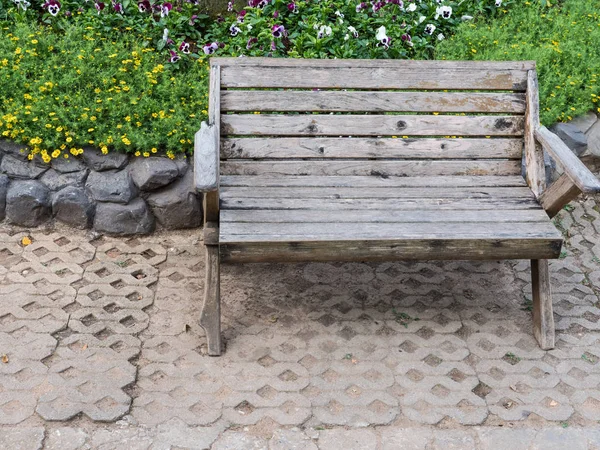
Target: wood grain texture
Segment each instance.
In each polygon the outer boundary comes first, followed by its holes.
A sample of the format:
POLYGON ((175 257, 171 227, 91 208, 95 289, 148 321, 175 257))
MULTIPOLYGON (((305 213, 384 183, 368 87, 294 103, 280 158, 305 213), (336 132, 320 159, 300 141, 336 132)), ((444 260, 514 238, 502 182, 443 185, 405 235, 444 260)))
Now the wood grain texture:
POLYGON ((524 118, 520 116, 492 116, 392 115, 319 115, 307 114, 303 115, 249 114, 229 114, 221 116, 222 136, 227 135, 318 136, 392 136, 396 135, 423 136, 522 136, 524 131, 524 118))
POLYGON ((371 209, 362 210, 275 210, 251 209, 253 210, 221 210, 221 223, 227 222, 250 223, 288 223, 291 229, 295 223, 357 223, 429 223, 498 222, 548 222, 548 215, 542 209, 478 210, 392 210, 387 209, 375 210, 371 209))
POLYGON ((276 138, 226 138, 221 141, 221 157, 225 159, 272 159, 295 158, 322 158, 345 159, 349 158, 448 159, 463 159, 498 158, 521 159, 523 152, 523 139, 518 138, 468 139, 446 139, 424 138, 417 139, 371 138, 352 138, 288 137, 276 138))
POLYGON ((457 112, 480 113, 508 113, 523 114, 525 110, 525 94, 497 93, 426 92, 332 91, 264 91, 247 91, 233 90, 221 92, 221 111, 253 112, 258 111, 274 111, 279 112, 290 111, 341 112, 457 112))
POLYGON ((264 198, 313 199, 347 199, 410 198, 414 199, 429 198, 443 199, 448 198, 459 198, 463 199, 472 198, 516 198, 535 199, 534 195, 528 187, 455 188, 441 187, 410 188, 370 187, 365 188, 349 187, 222 187, 220 197, 222 199, 264 198))
POLYGON ((308 67, 324 67, 351 68, 355 67, 372 68, 407 69, 414 70, 434 70, 438 69, 453 70, 521 70, 525 71, 535 69, 536 65, 535 61, 460 61, 438 60, 400 60, 370 59, 307 59, 256 57, 247 58, 225 57, 211 57, 210 62, 211 66, 232 67, 250 66, 259 67, 277 66, 282 67, 294 67, 301 70, 308 67))
POLYGON ((370 175, 374 177, 411 176, 429 176, 439 175, 443 176, 456 175, 463 176, 516 175, 521 172, 521 162, 514 160, 469 160, 391 161, 319 160, 307 161, 297 160, 275 161, 230 160, 221 162, 221 175, 260 175, 264 177, 287 175, 350 176, 363 176, 370 175))
POLYGON ((548 260, 544 259, 535 259, 531 261, 533 304, 533 311, 534 334, 540 346, 544 350, 549 350, 555 347, 555 332, 549 270, 548 260))
POLYGON ((213 191, 218 189, 219 172, 219 137, 218 132, 214 125, 209 125, 202 121, 200 130, 195 135, 194 160, 194 178, 195 186, 198 191, 204 192, 213 191))
POLYGON ((573 182, 567 174, 563 173, 550 187, 545 190, 539 198, 539 202, 545 210, 549 217, 554 217, 567 204, 581 193, 581 190, 573 182))
POLYGON ((600 192, 600 182, 596 177, 566 145, 561 139, 545 127, 541 126, 535 130, 535 137, 562 168, 575 185, 584 193, 591 194, 600 192))
POLYGON ((382 240, 354 241, 324 241, 240 243, 223 243, 220 248, 221 260, 228 263, 279 262, 347 261, 375 261, 420 260, 488 260, 511 259, 557 258, 560 253, 561 241, 542 239, 488 239, 470 240, 466 239, 432 240, 415 240, 394 241, 382 240))
POLYGON ((520 175, 514 176, 423 176, 416 177, 378 176, 277 176, 270 177, 266 176, 226 175, 221 177, 221 186, 232 186, 246 187, 369 187, 383 186, 388 187, 428 187, 432 186, 439 187, 520 187, 527 186, 526 182, 520 175))
POLYGON ((525 145, 524 150, 526 169, 526 176, 528 184, 536 196, 541 195, 546 185, 545 171, 543 150, 540 145, 536 143, 535 136, 535 130, 539 125, 539 92, 537 75, 535 70, 528 71, 525 125, 525 145))
POLYGON ((429 71, 404 68, 366 67, 326 67, 306 66, 299 70, 295 67, 275 66, 222 66, 221 82, 223 87, 232 88, 310 88, 329 89, 336 88, 381 90, 396 89, 437 90, 494 90, 525 91, 528 72, 520 70, 460 69, 444 69, 440 67, 429 71))
POLYGON ((209 356, 219 356, 221 353, 221 335, 220 312, 220 254, 218 245, 205 245, 206 256, 205 261, 205 281, 204 300, 200 316, 200 324, 206 333, 208 352, 209 356))
POLYGON ((305 199, 267 198, 237 198, 235 199, 221 199, 221 209, 241 209, 250 210, 261 209, 284 210, 348 210, 365 209, 380 210, 384 209, 391 210, 483 210, 542 209, 537 201, 530 198, 503 198, 499 199, 489 198, 423 198, 419 199, 403 198, 355 199, 313 199, 309 201, 305 199))

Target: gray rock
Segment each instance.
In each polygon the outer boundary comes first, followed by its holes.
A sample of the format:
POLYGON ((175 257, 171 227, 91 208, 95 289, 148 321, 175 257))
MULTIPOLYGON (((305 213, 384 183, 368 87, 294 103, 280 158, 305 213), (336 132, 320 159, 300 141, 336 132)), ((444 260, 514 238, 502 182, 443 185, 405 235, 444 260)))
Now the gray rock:
POLYGON ((131 162, 128 168, 134 182, 142 191, 150 191, 165 186, 173 181, 179 174, 178 166, 171 160, 166 158, 156 157, 141 158, 137 157, 131 162))
POLYGON ((37 427, 33 428, 29 427, 17 427, 13 426, 8 428, 4 428, 0 430, 0 450, 16 449, 23 450, 38 450, 42 449, 45 432, 44 427, 37 427))
POLYGON ((189 167, 189 158, 186 158, 182 156, 178 156, 173 160, 177 166, 177 167, 179 171, 179 176, 184 176, 187 171, 189 167))
POLYGON ((144 200, 140 198, 136 198, 128 204, 102 203, 97 203, 94 224, 94 228, 98 231, 116 235, 143 234, 149 234, 154 230, 155 224, 154 218, 150 212, 144 200))
POLYGON ((72 157, 67 159, 63 158, 52 159, 51 164, 52 168, 58 172, 63 173, 67 173, 80 171, 86 169, 86 164, 80 159, 72 157))
POLYGON ((579 157, 587 148, 588 144, 588 140, 585 134, 578 129, 575 125, 568 123, 558 123, 551 127, 552 131, 565 142, 564 143, 579 157))
POLYGON ((44 447, 45 450, 78 450, 83 448, 88 436, 84 430, 80 428, 63 427, 50 431, 48 431, 44 447))
POLYGON ((11 155, 6 155, 2 160, 0 166, 0 170, 15 179, 36 179, 49 169, 50 165, 40 166, 28 161, 23 161, 11 155))
POLYGON ((4 219, 5 215, 6 201, 7 192, 9 183, 9 178, 5 175, 0 174, 0 221, 4 219))
POLYGON ((11 223, 24 226, 38 226, 50 217, 51 209, 50 191, 41 182, 32 180, 24 181, 13 181, 9 186, 6 199, 6 218, 11 223))
POLYGON ((89 200, 82 187, 68 186, 56 193, 52 202, 52 207, 53 213, 57 220, 63 222, 76 228, 82 229, 91 228, 95 210, 95 204, 89 200))
POLYGON ((200 226, 202 222, 201 200, 199 196, 195 191, 193 187, 193 172, 189 171, 185 176, 174 183, 156 192, 152 193, 146 198, 153 212, 159 223, 168 229, 192 228, 200 226))
POLYGON ((76 172, 60 173, 51 168, 40 178, 40 181, 46 185, 50 190, 55 191, 62 189, 67 186, 82 186, 84 183, 88 173, 87 169, 76 172))
POLYGON ((318 450, 317 446, 312 441, 307 435, 297 428, 292 429, 281 429, 275 430, 271 439, 269 442, 269 450, 318 450))
POLYGON ((110 171, 100 172, 92 171, 87 178, 86 189, 93 199, 100 202, 112 202, 126 204, 137 195, 137 190, 127 170, 120 171, 112 170, 110 171))
POLYGON ((25 145, 16 143, 12 141, 4 140, 0 139, 0 148, 5 154, 9 154, 22 161, 28 161, 28 152, 25 145))
POLYGON ((580 130, 582 133, 587 133, 592 126, 598 121, 598 117, 594 112, 590 111, 587 114, 574 118, 570 123, 580 130))
POLYGON ((590 154, 596 157, 600 157, 600 119, 589 129, 587 133, 588 143, 588 150, 590 154))
POLYGON ((84 147, 83 159, 88 167, 96 171, 102 171, 114 169, 121 169, 126 165, 129 159, 128 155, 116 152, 105 155, 98 149, 90 147, 84 147))

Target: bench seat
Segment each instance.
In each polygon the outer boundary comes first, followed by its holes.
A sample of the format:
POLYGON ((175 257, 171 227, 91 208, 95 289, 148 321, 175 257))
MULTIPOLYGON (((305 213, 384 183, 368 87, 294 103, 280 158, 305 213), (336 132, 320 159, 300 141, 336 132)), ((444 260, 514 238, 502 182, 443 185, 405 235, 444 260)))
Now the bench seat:
POLYGON ((422 177, 418 178, 357 176, 345 177, 267 177, 225 176, 222 181, 220 196, 220 252, 222 261, 234 262, 362 260, 369 261, 436 259, 537 259, 556 258, 561 253, 562 237, 521 177, 422 177))

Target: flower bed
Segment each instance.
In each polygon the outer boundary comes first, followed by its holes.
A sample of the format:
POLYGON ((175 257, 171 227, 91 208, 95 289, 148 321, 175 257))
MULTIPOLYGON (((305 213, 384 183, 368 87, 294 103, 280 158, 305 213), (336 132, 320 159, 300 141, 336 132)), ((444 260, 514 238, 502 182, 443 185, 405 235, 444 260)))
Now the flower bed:
POLYGON ((367 2, 340 0, 325 2, 313 0, 251 0, 247 3, 231 2, 228 15, 211 22, 193 1, 170 2, 142 0, 137 3, 127 1, 107 3, 100 1, 45 0, 41 5, 25 0, 14 0, 10 9, 1 13, 7 16, 0 34, 0 77, 2 81, 0 135, 27 147, 31 158, 38 154, 44 162, 80 155, 86 146, 93 146, 106 153, 116 150, 148 157, 159 152, 173 159, 177 153, 191 153, 193 134, 207 115, 207 55, 366 58, 431 58, 436 45, 453 34, 459 24, 479 15, 492 16, 504 14, 512 0, 431 0, 413 1, 391 0, 367 2))

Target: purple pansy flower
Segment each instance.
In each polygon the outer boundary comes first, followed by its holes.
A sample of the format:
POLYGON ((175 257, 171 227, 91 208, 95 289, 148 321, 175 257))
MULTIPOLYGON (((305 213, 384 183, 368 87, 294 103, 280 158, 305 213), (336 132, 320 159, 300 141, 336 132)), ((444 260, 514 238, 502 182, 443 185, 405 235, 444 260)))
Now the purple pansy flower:
POLYGON ((254 44, 258 42, 258 39, 254 37, 251 37, 253 38, 248 39, 246 48, 247 48, 248 51, 252 46, 254 44))
POLYGON ((138 9, 140 13, 146 12, 150 10, 151 8, 151 6, 148 0, 144 0, 138 3, 138 9))
POLYGON ((361 11, 362 9, 366 8, 366 3, 364 2, 362 2, 356 6, 356 11, 357 13, 361 11))
POLYGON ((241 30, 235 23, 231 25, 229 29, 230 31, 230 35, 233 36, 237 36, 238 33, 242 31, 241 30))
POLYGON ((176 51, 170 50, 170 56, 171 54, 169 61, 170 63, 174 63, 180 60, 180 56, 175 52, 176 51))
POLYGON ((163 3, 160 7, 161 17, 165 17, 168 16, 169 13, 172 8, 172 4, 167 2, 165 3, 163 3))
POLYGON ((288 11, 290 11, 292 13, 298 13, 298 9, 296 4, 294 2, 287 4, 288 11))
POLYGON ((102 2, 95 2, 95 7, 99 15, 104 8, 105 8, 105 4, 102 2))
POLYGON ((53 16, 55 16, 59 13, 61 6, 60 2, 56 0, 47 0, 42 6, 42 8, 47 9, 49 13, 53 16))
POLYGON ((245 16, 247 13, 247 11, 245 10, 243 10, 239 12, 237 18, 238 23, 243 23, 245 16))
POLYGON ((272 33, 273 37, 278 38, 280 38, 286 34, 286 31, 283 25, 273 25, 272 29, 272 33))
POLYGON ((179 49, 183 54, 190 54, 190 44, 187 42, 184 41, 180 44, 179 49))
POLYGON ((227 6, 227 10, 228 12, 232 12, 233 10, 234 1, 229 1, 227 6))
POLYGON ((113 7, 116 12, 122 14, 124 13, 124 9, 122 4, 120 3, 114 3, 113 1, 113 7))
POLYGON ((197 20, 198 16, 196 15, 192 15, 189 21, 189 25, 192 26, 194 25, 196 20, 197 20))
POLYGON ((212 42, 212 43, 204 45, 203 48, 203 52, 208 55, 213 54, 219 47, 218 43, 214 42, 212 42))

